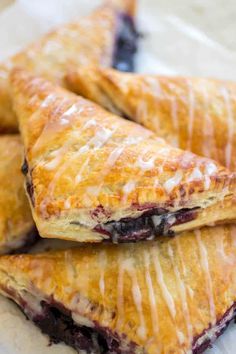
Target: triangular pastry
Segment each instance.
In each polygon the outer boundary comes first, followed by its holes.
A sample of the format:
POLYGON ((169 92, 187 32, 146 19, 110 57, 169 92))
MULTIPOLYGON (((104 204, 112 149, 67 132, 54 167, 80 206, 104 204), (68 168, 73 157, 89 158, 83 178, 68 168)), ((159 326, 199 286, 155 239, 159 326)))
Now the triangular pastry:
POLYGON ((29 46, 24 50, 10 58, 4 63, 0 65, 0 132, 10 132, 18 130, 17 121, 12 109, 8 76, 9 70, 12 66, 20 66, 39 74, 59 84, 64 85, 64 76, 69 68, 76 66, 87 65, 111 66, 123 70, 133 70, 134 64, 134 54, 136 50, 137 38, 133 17, 135 12, 135 0, 111 0, 88 16, 78 20, 61 26, 52 32, 45 35, 39 40, 29 46))
POLYGON ((63 341, 74 348, 80 353, 164 354, 169 353, 183 354, 188 353, 200 354, 211 345, 235 316, 236 302, 236 227, 223 226, 212 228, 206 228, 193 232, 187 232, 171 240, 121 245, 100 245, 81 247, 71 250, 44 253, 37 255, 28 255, 6 256, 0 258, 0 292, 16 302, 33 322, 56 343, 63 341))
POLYGON ((83 241, 101 241, 105 239, 117 242, 136 241, 153 238, 160 235, 170 235, 188 229, 219 221, 228 221, 235 217, 227 206, 222 210, 221 203, 230 201, 235 190, 236 176, 213 161, 173 147, 141 126, 112 114, 93 103, 52 84, 44 79, 33 76, 21 70, 15 70, 12 75, 12 88, 14 107, 19 119, 20 128, 26 153, 26 157, 24 169, 34 218, 40 234, 44 237, 52 237, 83 241))
POLYGON ((23 147, 19 136, 15 135, 6 135, 0 137, 0 254, 1 254, 29 247, 33 243, 37 236, 37 234, 31 214, 30 206, 24 188, 24 178, 21 171, 21 167, 23 156, 23 147))
POLYGON ((70 73, 67 78, 71 89, 77 93, 95 101, 114 112, 137 122, 156 133, 167 140, 167 142, 175 146, 215 160, 232 170, 236 170, 236 83, 204 78, 173 77, 153 75, 126 74, 110 69, 88 68, 70 73))

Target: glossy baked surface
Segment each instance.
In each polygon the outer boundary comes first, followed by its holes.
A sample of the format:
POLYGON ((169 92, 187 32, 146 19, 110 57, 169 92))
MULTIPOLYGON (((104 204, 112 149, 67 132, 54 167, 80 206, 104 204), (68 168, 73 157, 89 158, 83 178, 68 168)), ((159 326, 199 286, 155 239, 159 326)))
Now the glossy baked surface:
POLYGON ((47 34, 21 52, 12 57, 0 66, 0 132, 10 132, 18 130, 17 121, 12 109, 12 104, 10 96, 10 90, 8 77, 10 68, 14 66, 19 66, 38 74, 43 75, 44 77, 64 86, 64 76, 70 67, 86 65, 90 64, 102 66, 112 66, 122 69, 132 68, 133 62, 133 56, 136 49, 136 40, 137 36, 134 28, 133 17, 135 10, 135 0, 110 0, 90 15, 75 22, 69 23, 62 26, 52 32, 47 34), (128 52, 124 44, 128 41, 128 52))
POLYGON ((21 165, 23 157, 23 147, 18 135, 6 135, 0 137, 0 183, 1 187, 0 192, 0 253, 5 253, 23 247, 26 243, 30 243, 34 234, 32 231, 34 230, 34 223, 32 218, 29 203, 24 188, 24 179, 21 170, 21 165))
MULTIPOLYGON (((232 213, 230 205, 222 211, 221 203, 231 200, 235 187, 235 176, 215 162, 172 147, 141 126, 123 119, 104 110, 95 104, 58 87, 41 78, 32 76, 21 70, 15 70, 12 75, 12 87, 14 106, 19 119, 20 127, 26 153, 25 173, 34 217, 40 233, 43 237, 56 237, 81 241, 101 241, 105 238, 120 241, 120 234, 126 234, 133 225, 121 224, 115 222, 128 222, 141 216, 156 215, 161 217, 152 220, 158 228, 164 218, 172 227, 170 231, 179 231, 218 221, 228 221, 235 217, 232 213), (175 213, 185 213, 190 211, 191 215, 183 216, 175 213), (116 233, 111 232, 115 228, 116 233)), ((141 237, 139 230, 132 230, 132 234, 137 233, 137 240, 157 236, 146 232, 143 237, 143 220, 141 222, 141 237)), ((156 235, 167 233, 156 229, 156 235)), ((149 226, 149 218, 144 224, 149 226)))
POLYGON ((50 333, 53 340, 58 341, 66 333, 64 340, 77 349, 84 348, 89 354, 95 345, 95 353, 108 353, 112 347, 114 353, 141 353, 156 354, 175 353, 182 354, 187 352, 200 353, 210 345, 223 330, 226 324, 233 316, 236 298, 236 239, 235 226, 204 228, 200 231, 185 233, 176 238, 154 242, 124 245, 103 245, 87 246, 72 250, 47 253, 39 255, 7 256, 0 259, 0 284, 1 292, 18 303, 29 317, 45 332, 50 333), (54 331, 52 332, 49 324, 53 321, 54 331), (66 325, 66 332, 60 330, 66 325))
POLYGON ((124 74, 111 69, 104 70, 88 68, 87 70, 79 70, 68 75, 68 82, 74 91, 99 103, 105 107, 143 125, 167 140, 170 144, 206 157, 212 158, 232 170, 236 170, 236 84, 232 82, 200 78, 172 77, 131 74, 124 74))

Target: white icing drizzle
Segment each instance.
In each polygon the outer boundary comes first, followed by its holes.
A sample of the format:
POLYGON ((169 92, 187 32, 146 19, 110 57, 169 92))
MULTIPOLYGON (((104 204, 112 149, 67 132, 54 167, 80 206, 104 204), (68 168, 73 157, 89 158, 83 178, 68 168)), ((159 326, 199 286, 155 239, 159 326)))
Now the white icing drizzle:
MULTIPOLYGON (((153 77, 149 76, 146 76, 145 79, 145 81, 148 85, 150 89, 150 92, 155 95, 155 97, 159 98, 159 97, 163 96, 163 93, 162 88, 160 82, 160 81, 157 76, 153 77)), ((143 85, 142 88, 145 89, 145 85, 143 85)))
POLYGON ((119 255, 118 259, 118 263, 119 267, 118 270, 117 289, 117 318, 116 327, 117 331, 122 330, 122 327, 124 323, 124 293, 123 295, 124 287, 124 280, 123 282, 124 272, 123 259, 122 255, 119 255))
POLYGON ((149 160, 145 161, 144 161, 142 156, 139 156, 137 162, 137 166, 138 166, 144 171, 149 170, 155 167, 155 156, 150 158, 149 160))
POLYGON ((101 251, 99 255, 99 261, 101 268, 101 270, 99 282, 99 286, 100 292, 102 296, 102 297, 104 301, 105 295, 105 289, 104 272, 105 268, 106 270, 107 260, 107 255, 105 251, 101 251))
POLYGON ((48 107, 51 103, 55 101, 56 97, 57 96, 53 93, 52 93, 48 95, 42 102, 40 106, 43 108, 44 108, 48 107))
POLYGON ((119 146, 113 150, 109 156, 107 160, 107 163, 106 164, 111 168, 113 167, 118 159, 121 155, 125 147, 123 146, 119 146))
MULTIPOLYGON (((138 166, 140 169, 140 173, 138 173, 138 177, 140 178, 144 175, 146 170, 147 170, 147 165, 149 164, 153 165, 154 163, 154 158, 149 159, 149 162, 147 162, 146 168, 140 168, 140 162, 142 161, 143 165, 145 163, 143 159, 144 156, 148 150, 147 147, 137 159, 134 164, 134 166, 138 166)), ((125 203, 126 202, 129 195, 135 188, 136 186, 136 182, 132 180, 129 180, 123 187, 123 191, 124 193, 122 199, 123 203, 125 203)))
POLYGON ((207 250, 202 239, 200 230, 195 230, 196 237, 200 253, 200 263, 203 271, 205 275, 206 283, 206 289, 208 297, 210 311, 211 323, 212 325, 216 323, 216 316, 214 299, 213 292, 211 275, 210 273, 208 259, 208 255, 207 250))
MULTIPOLYGON (((69 165, 71 163, 71 159, 68 159, 57 171, 53 179, 50 183, 48 187, 48 193, 46 197, 41 203, 40 205, 40 209, 41 213, 47 215, 46 209, 51 197, 54 190, 54 188, 58 179, 66 169, 69 165)), ((53 167, 57 167, 63 158, 66 153, 74 143, 74 139, 68 139, 64 145, 62 147, 55 151, 53 151, 51 155, 56 157, 53 160, 43 166, 47 169, 52 169, 53 167)), ((86 145, 80 148, 77 153, 73 155, 73 158, 77 157, 84 153, 88 151, 89 147, 86 145)), ((88 121, 82 126, 81 131, 85 130, 85 129, 95 125, 96 121, 92 119, 88 121)))
POLYGON ((210 176, 214 175, 217 171, 217 166, 212 162, 210 162, 206 164, 205 167, 205 173, 210 176))
POLYGON ((227 168, 230 168, 231 162, 232 151, 233 139, 233 135, 234 131, 233 127, 234 123, 232 108, 230 93, 226 87, 222 87, 221 92, 226 106, 227 116, 228 135, 227 144, 225 150, 225 163, 227 168))
POLYGON ((75 104, 74 104, 61 116, 60 120, 60 124, 65 125, 69 123, 69 119, 67 119, 76 112, 78 111, 77 105, 75 104))
POLYGON ((66 251, 65 252, 65 261, 67 274, 68 280, 71 284, 73 284, 76 278, 76 273, 75 269, 73 265, 73 261, 72 254, 70 250, 66 251))
POLYGON ((204 135, 203 148, 203 153, 205 157, 213 157, 212 155, 212 151, 215 151, 214 146, 215 146, 214 131, 214 126, 212 121, 212 117, 209 113, 209 100, 208 93, 206 89, 205 85, 202 85, 201 89, 204 99, 205 104, 204 115, 205 119, 204 120, 204 124, 203 131, 204 135))
POLYGON ((164 187, 165 189, 168 194, 172 192, 173 189, 179 185, 183 177, 183 172, 181 170, 177 170, 174 176, 166 181, 164 184, 164 187))
MULTIPOLYGON (((32 151, 37 151, 48 141, 48 137, 50 137, 50 133, 51 131, 55 132, 64 129, 61 124, 57 124, 57 121, 55 121, 49 120, 44 126, 44 128, 32 147, 32 151)), ((56 108, 54 107, 53 113, 56 117, 57 112, 61 110, 67 101, 64 97, 58 104, 56 108)), ((41 109, 43 104, 43 109, 47 107, 47 105, 51 104, 53 100, 52 99, 48 99, 47 101, 48 96, 42 101, 41 105, 41 109)), ((40 117, 43 113, 40 109, 38 110, 37 110, 31 115, 30 120, 32 120, 37 117, 40 117)), ((55 94, 54 98, 56 99, 57 97, 55 94)))
POLYGON ((184 262, 183 253, 181 246, 180 240, 178 236, 177 238, 176 236, 175 241, 177 247, 177 251, 180 257, 181 265, 184 277, 185 275, 186 277, 187 272, 186 267, 184 262))
POLYGON ((138 282, 137 278, 136 273, 133 267, 130 269, 133 284, 132 289, 133 296, 137 311, 138 311, 140 319, 140 325, 138 329, 137 328, 137 333, 141 339, 142 338, 144 341, 146 338, 146 328, 144 316, 142 306, 142 296, 140 288, 138 282))
POLYGON ((213 162, 210 162, 205 165, 204 178, 204 186, 205 190, 208 190, 210 188, 211 182, 210 176, 214 175, 217 171, 217 167, 216 166, 213 162))
POLYGON ((153 249, 152 252, 152 257, 153 259, 156 276, 157 283, 159 286, 160 287, 163 298, 166 303, 167 307, 172 318, 174 321, 176 314, 176 310, 174 301, 170 293, 164 280, 164 278, 160 262, 159 261, 158 251, 157 249, 153 249))
MULTIPOLYGON (((174 258, 173 250, 170 244, 168 246, 168 253, 171 260, 172 266, 174 271, 177 284, 178 284, 181 301, 182 309, 186 324, 187 331, 188 335, 188 341, 189 345, 192 341, 193 337, 193 330, 189 312, 187 298, 187 294, 185 285, 184 281, 182 281, 180 273, 176 262, 174 258)), ((185 338, 183 338, 184 340, 185 342, 185 338)))
POLYGON ((187 149, 190 150, 191 150, 192 137, 194 121, 194 116, 195 98, 194 92, 191 81, 192 80, 186 79, 186 83, 188 87, 188 107, 189 113, 188 111, 189 117, 188 134, 187 149))
POLYGON ((150 254, 146 251, 144 251, 144 256, 145 274, 146 282, 148 290, 149 300, 151 312, 151 316, 152 322, 153 333, 157 336, 159 332, 158 315, 156 303, 155 294, 153 286, 152 279, 150 273, 150 254))
POLYGON ((123 324, 124 316, 124 308, 123 285, 123 278, 125 270, 130 275, 132 283, 132 295, 134 300, 135 306, 139 315, 140 321, 140 325, 138 329, 137 328, 137 333, 140 338, 144 340, 146 339, 146 327, 144 315, 142 307, 142 297, 141 290, 138 283, 138 279, 136 273, 133 262, 133 259, 127 257, 124 261, 123 259, 119 269, 118 280, 118 299, 117 303, 118 309, 118 314, 119 316, 117 322, 117 328, 120 328, 121 324, 123 324))
POLYGON ((198 180, 201 180, 203 178, 203 174, 202 173, 198 167, 195 167, 190 175, 188 176, 187 181, 190 182, 198 180))
POLYGON ((70 209, 71 207, 71 205, 70 198, 67 198, 64 204, 65 209, 70 209))
POLYGON ((123 191, 125 195, 127 195, 131 193, 135 188, 136 184, 134 181, 128 181, 123 187, 123 191))
MULTIPOLYGON (((97 131, 97 132, 94 137, 93 136, 87 144, 87 146, 89 150, 91 149, 94 151, 101 148, 101 147, 107 143, 107 142, 112 136, 116 129, 116 128, 112 130, 101 127, 101 129, 97 131)), ((75 182, 78 183, 80 183, 82 179, 82 174, 84 170, 88 164, 91 156, 89 155, 87 159, 86 159, 84 163, 81 167, 78 173, 75 178, 75 182)), ((75 157, 77 157, 77 154, 75 154, 75 157)))

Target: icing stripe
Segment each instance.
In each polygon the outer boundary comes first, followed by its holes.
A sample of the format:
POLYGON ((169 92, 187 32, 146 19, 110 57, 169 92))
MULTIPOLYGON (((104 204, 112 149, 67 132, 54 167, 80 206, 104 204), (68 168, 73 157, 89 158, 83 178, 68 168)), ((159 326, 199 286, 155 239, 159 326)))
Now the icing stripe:
POLYGON ((161 266, 160 261, 159 263, 158 251, 157 249, 153 249, 152 252, 152 256, 154 264, 155 271, 156 275, 156 279, 157 283, 159 286, 160 287, 163 298, 166 303, 167 307, 172 318, 173 319, 175 318, 176 314, 176 310, 174 301, 169 291, 165 282, 161 266))
POLYGON ((211 320, 211 324, 214 325, 216 322, 216 315, 214 299, 213 292, 212 281, 210 271, 209 269, 208 256, 207 250, 202 239, 200 230, 195 230, 196 238, 200 253, 200 263, 203 271, 205 275, 206 283, 206 289, 208 297, 210 313, 211 320))
POLYGON ((152 326, 154 335, 157 336, 159 332, 158 316, 157 307, 153 285, 152 278, 150 272, 150 256, 149 252, 145 251, 144 250, 144 255, 145 275, 148 292, 151 312, 152 326))

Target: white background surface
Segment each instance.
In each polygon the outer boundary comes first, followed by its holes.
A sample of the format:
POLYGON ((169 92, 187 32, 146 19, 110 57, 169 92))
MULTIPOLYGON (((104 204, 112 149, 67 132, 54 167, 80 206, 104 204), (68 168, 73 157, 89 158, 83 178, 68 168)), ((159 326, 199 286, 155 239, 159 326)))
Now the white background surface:
MULTIPOLYGON (((236 80, 236 4, 234 0, 139 0, 139 22, 144 36, 137 60, 138 68, 141 72, 215 77, 236 80)), ((71 19, 77 18, 86 14, 101 1, 95 0, 20 0, 12 1, 12 5, 5 8, 0 14, 0 59, 4 59, 9 55, 14 53, 49 29, 71 19)), ((39 330, 30 323, 12 303, 0 297, 0 354, 68 354, 75 353, 75 351, 63 345, 56 345, 48 346, 48 338, 42 335, 39 330)), ((215 343, 214 348, 206 353, 210 354, 236 354, 236 325, 232 325, 225 334, 215 343)))

